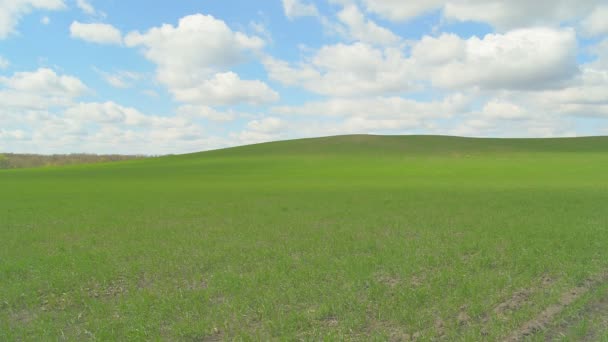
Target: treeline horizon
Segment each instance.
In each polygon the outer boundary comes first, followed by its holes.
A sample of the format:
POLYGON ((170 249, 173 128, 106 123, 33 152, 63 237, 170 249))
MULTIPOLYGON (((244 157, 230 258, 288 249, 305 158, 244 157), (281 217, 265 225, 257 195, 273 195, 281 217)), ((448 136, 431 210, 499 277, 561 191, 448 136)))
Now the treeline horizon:
POLYGON ((109 154, 105 155, 101 154, 75 153, 69 154, 54 154, 50 155, 19 153, 0 153, 0 169, 32 168, 37 167, 57 166, 111 162, 145 158, 150 157, 145 155, 131 155, 109 154))

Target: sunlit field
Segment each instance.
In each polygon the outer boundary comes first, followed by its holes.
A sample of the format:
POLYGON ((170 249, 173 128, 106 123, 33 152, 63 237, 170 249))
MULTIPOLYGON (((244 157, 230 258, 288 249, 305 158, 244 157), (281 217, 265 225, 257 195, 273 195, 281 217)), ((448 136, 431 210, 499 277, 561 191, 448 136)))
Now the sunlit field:
POLYGON ((608 338, 606 322, 580 314, 590 304, 606 297, 606 276, 608 268, 608 138, 534 139, 476 139, 424 136, 347 136, 269 143, 201 153, 102 164, 0 171, 0 340, 242 340, 470 340, 533 339, 582 337, 608 338))

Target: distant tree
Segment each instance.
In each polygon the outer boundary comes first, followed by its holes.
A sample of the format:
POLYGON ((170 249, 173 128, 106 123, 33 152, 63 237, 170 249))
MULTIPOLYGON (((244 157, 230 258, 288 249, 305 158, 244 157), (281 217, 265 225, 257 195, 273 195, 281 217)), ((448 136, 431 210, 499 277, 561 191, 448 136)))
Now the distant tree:
POLYGON ((8 159, 4 154, 0 154, 0 169, 6 169, 10 167, 10 164, 8 159))
POLYGON ((107 162, 120 161, 135 159, 144 158, 146 156, 136 155, 107 155, 85 154, 42 155, 30 154, 20 154, 6 153, 4 154, 0 154, 0 169, 13 168, 26 168, 52 166, 70 165, 79 164, 107 162))

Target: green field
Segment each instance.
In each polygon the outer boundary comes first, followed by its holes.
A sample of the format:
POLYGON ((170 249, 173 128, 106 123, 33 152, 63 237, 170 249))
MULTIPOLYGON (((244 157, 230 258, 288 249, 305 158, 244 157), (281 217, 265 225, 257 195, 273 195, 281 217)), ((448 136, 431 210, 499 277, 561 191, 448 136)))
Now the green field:
MULTIPOLYGON (((588 285, 589 290, 528 338, 544 340, 561 321, 568 323, 561 337, 579 339, 584 322, 572 322, 568 314, 607 294, 605 281, 608 268, 608 138, 532 139, 477 139, 425 136, 345 136, 270 143, 208 152, 104 164, 0 171, 0 340, 365 340, 499 340, 511 336, 574 288, 588 285)), ((593 314, 593 336, 607 338, 606 326, 593 314)))

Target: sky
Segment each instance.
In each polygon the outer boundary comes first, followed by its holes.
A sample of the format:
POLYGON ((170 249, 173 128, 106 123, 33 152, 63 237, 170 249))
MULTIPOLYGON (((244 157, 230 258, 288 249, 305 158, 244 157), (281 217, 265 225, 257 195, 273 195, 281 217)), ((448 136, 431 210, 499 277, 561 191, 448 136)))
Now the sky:
POLYGON ((269 0, 259 1, 209 0, 0 0, 0 151, 24 153, 76 153, 163 154, 192 152, 274 140, 346 134, 434 134, 485 137, 538 137, 608 135, 608 0, 269 0))

